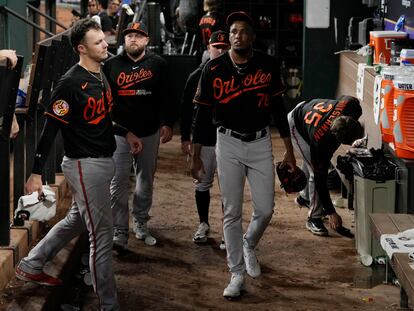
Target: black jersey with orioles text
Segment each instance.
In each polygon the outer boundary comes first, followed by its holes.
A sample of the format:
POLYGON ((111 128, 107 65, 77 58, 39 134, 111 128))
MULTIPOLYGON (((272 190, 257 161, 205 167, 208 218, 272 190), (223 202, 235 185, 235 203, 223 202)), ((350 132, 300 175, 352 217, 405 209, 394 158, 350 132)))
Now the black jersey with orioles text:
POLYGON ((124 52, 121 54, 113 57, 104 63, 104 72, 112 89, 114 98, 114 105, 112 115, 114 121, 118 124, 124 127, 139 137, 145 137, 154 134, 162 125, 166 125, 172 128, 174 123, 175 109, 172 100, 168 101, 169 91, 169 86, 167 82, 167 64, 165 60, 159 56, 147 51, 143 58, 135 62, 124 52))
POLYGON ((201 34, 201 40, 204 47, 206 50, 210 38, 212 33, 216 31, 221 30, 225 31, 227 28, 224 22, 225 20, 224 16, 221 13, 217 12, 209 12, 206 14, 200 19, 199 26, 201 34))
POLYGON ((293 111, 293 115, 296 128, 299 133, 311 147, 311 154, 313 169, 321 171, 327 171, 329 167, 331 159, 334 153, 338 148, 340 144, 330 130, 333 120, 340 116, 349 116, 357 121, 362 114, 362 109, 358 100, 352 97, 345 96, 338 100, 328 99, 314 99, 299 106, 293 111))
POLYGON ((285 89, 280 80, 279 67, 273 57, 255 50, 243 71, 239 69, 233 64, 228 52, 207 63, 203 70, 194 99, 197 108, 193 131, 193 142, 202 144, 207 138, 202 130, 212 120, 205 120, 209 117, 208 109, 213 109, 215 126, 221 126, 244 134, 258 131, 269 126, 272 114, 282 138, 290 135, 285 109, 280 97, 285 89))
POLYGON ((58 82, 52 93, 50 104, 47 109, 45 114, 48 118, 59 122, 64 144, 65 155, 71 158, 78 158, 102 156, 102 155, 111 156, 116 147, 110 114, 109 114, 112 107, 112 97, 109 85, 105 86, 98 78, 81 66, 76 64, 64 74, 58 82))

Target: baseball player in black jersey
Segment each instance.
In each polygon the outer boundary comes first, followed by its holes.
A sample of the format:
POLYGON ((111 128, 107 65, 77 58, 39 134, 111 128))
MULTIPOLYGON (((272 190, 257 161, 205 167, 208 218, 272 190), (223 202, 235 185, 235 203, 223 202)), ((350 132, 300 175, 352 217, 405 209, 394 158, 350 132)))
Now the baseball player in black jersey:
POLYGON ((111 201, 114 219, 114 243, 119 247, 127 249, 129 221, 128 197, 129 189, 129 175, 133 164, 136 177, 136 185, 133 200, 132 214, 134 219, 134 231, 137 239, 144 239, 150 235, 147 225, 152 201, 154 176, 156 169, 159 142, 166 143, 171 140, 175 109, 174 105, 168 100, 169 88, 167 82, 166 61, 159 56, 145 50, 149 40, 147 31, 143 23, 130 23, 123 32, 125 39, 124 52, 108 60, 104 65, 104 70, 113 91, 114 100, 113 117, 114 121, 131 131, 143 141, 143 150, 139 155, 131 156, 127 143, 123 137, 116 136, 117 149, 114 154, 116 173, 111 183, 111 201))
POLYGON ((222 0, 203 0, 203 8, 207 13, 200 18, 199 25, 201 37, 202 48, 204 52, 202 59, 202 63, 203 62, 208 59, 208 55, 207 48, 211 36, 213 32, 220 30, 226 30, 227 28, 225 24, 224 16, 220 11, 222 8, 222 0))
MULTIPOLYGON (((89 234, 90 248, 90 258, 89 262, 93 286, 99 300, 101 310, 119 310, 115 281, 112 266, 112 246, 113 224, 111 211, 109 185, 115 170, 112 155, 116 147, 112 123, 109 113, 112 107, 112 99, 111 90, 100 69, 100 64, 107 56, 107 44, 104 39, 104 34, 97 23, 89 19, 79 20, 73 27, 70 36, 72 45, 80 57, 80 61, 61 77, 53 91, 50 103, 46 111, 46 122, 36 151, 33 171, 26 184, 26 192, 31 193, 35 191, 42 192, 41 173, 51 146, 58 131, 62 133, 65 155, 62 162, 62 169, 72 192, 72 206, 67 216, 52 228, 48 233, 30 252, 27 257, 23 258, 16 269, 16 275, 19 279, 49 286, 61 285, 62 281, 43 272, 43 267, 72 239, 87 230, 89 234)), ((141 141, 129 131, 126 135, 134 154, 139 152, 142 147, 141 141)))
MULTIPOLYGON (((216 141, 216 128, 212 122, 204 130, 208 139, 207 143, 201 147, 200 156, 203 162, 204 168, 204 173, 200 181, 195 180, 195 197, 200 223, 192 240, 196 243, 206 243, 210 227, 208 219, 210 200, 210 189, 213 183, 217 164, 216 163, 215 147, 216 141)), ((191 155, 191 142, 190 138, 193 112, 194 108, 193 100, 202 71, 206 63, 202 63, 197 69, 190 74, 187 80, 182 98, 181 123, 180 129, 181 131, 181 146, 184 154, 191 155)), ((214 59, 226 52, 230 48, 229 35, 226 31, 216 31, 211 35, 208 47, 210 59, 214 59)))
POLYGON ((286 148, 284 163, 294 170, 296 161, 294 156, 286 114, 280 95, 285 91, 280 80, 279 69, 272 57, 251 48, 255 37, 252 19, 245 12, 234 12, 227 17, 227 23, 230 28, 230 38, 231 48, 229 52, 207 63, 203 70, 194 100, 196 108, 193 132, 193 142, 192 173, 194 178, 200 180, 203 170, 203 164, 200 154, 201 147, 207 140, 205 129, 211 122, 212 114, 217 128, 216 154, 219 180, 223 203, 223 227, 229 268, 232 275, 230 282, 223 292, 223 296, 230 298, 239 296, 244 287, 244 272, 255 278, 262 273, 254 251, 273 214, 275 187, 274 167, 269 126, 271 117, 273 115, 286 148), (242 219, 243 194, 246 177, 249 183, 253 204, 253 214, 246 232, 243 236, 242 219))
POLYGON ((337 230, 342 227, 342 219, 336 212, 331 200, 327 186, 327 177, 331 159, 334 153, 342 143, 350 145, 362 135, 362 128, 358 120, 362 113, 359 102, 356 98, 349 96, 342 96, 338 100, 326 99, 315 99, 301 103, 289 113, 288 118, 293 144, 296 151, 302 155, 303 161, 302 169, 308 177, 308 184, 295 200, 298 205, 310 208, 306 228, 316 235, 324 236, 328 235, 328 231, 324 225, 321 216, 328 215, 331 229, 337 230))

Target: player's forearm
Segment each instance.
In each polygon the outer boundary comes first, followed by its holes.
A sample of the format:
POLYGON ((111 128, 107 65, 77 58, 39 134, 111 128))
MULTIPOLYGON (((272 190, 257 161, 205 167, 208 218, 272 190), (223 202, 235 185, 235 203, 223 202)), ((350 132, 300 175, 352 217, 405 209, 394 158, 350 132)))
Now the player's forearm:
POLYGON ((294 151, 292 143, 291 138, 289 135, 288 137, 284 137, 282 138, 286 149, 286 153, 290 155, 294 155, 294 151))
POLYGON ((41 175, 53 142, 59 130, 59 124, 56 122, 46 118, 46 121, 35 153, 34 164, 33 163, 32 174, 41 175))
POLYGON ((192 152, 192 157, 195 159, 199 159, 201 154, 202 145, 198 143, 192 144, 192 149, 191 154, 192 152))

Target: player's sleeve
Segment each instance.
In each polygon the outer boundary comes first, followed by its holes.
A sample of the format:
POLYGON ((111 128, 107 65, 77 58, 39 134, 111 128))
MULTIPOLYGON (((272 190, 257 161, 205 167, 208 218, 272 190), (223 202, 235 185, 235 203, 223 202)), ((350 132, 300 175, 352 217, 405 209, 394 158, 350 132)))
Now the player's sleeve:
POLYGON ((73 108, 72 106, 73 104, 74 98, 72 94, 71 87, 68 83, 66 79, 60 79, 57 84, 52 93, 50 102, 46 110, 45 114, 47 118, 52 118, 59 121, 63 124, 69 124, 73 108))
POLYGON ((46 119, 39 141, 35 154, 34 165, 33 163, 32 173, 41 175, 49 153, 54 140, 60 128, 61 122, 58 121, 52 118, 46 118, 46 119))
POLYGON ((290 131, 288 122, 287 118, 287 114, 283 100, 282 96, 286 89, 281 80, 280 75, 278 64, 275 62, 273 62, 273 67, 271 83, 271 112, 275 123, 279 131, 280 137, 284 138, 290 136, 290 131))
POLYGON ((212 114, 213 106, 212 94, 213 94, 211 79, 210 74, 209 76, 210 69, 208 65, 206 65, 203 70, 201 75, 193 101, 195 105, 194 109, 193 124, 193 143, 198 143, 203 145, 208 143, 209 139, 209 133, 205 129, 211 127, 213 112, 212 114))
POLYGON ((181 103, 181 116, 180 125, 181 141, 189 141, 191 134, 192 120, 194 108, 193 99, 197 89, 197 87, 201 72, 199 68, 198 70, 190 74, 186 82, 183 93, 181 103))
POLYGON ((171 89, 172 85, 171 81, 167 78, 169 77, 167 70, 167 62, 162 58, 161 66, 160 71, 160 84, 158 90, 160 94, 161 108, 161 125, 165 125, 173 128, 176 117, 177 106, 176 101, 172 100, 171 94, 173 93, 171 89))

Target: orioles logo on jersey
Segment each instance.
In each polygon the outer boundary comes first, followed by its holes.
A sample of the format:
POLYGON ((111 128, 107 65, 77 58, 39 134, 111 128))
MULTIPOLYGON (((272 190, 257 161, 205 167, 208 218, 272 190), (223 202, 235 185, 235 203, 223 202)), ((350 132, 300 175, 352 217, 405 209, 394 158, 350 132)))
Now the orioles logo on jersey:
POLYGON ((272 78, 271 73, 265 73, 260 69, 254 74, 247 74, 245 78, 238 84, 233 75, 230 80, 224 81, 220 78, 216 78, 213 80, 214 98, 218 100, 222 104, 227 104, 233 99, 239 96, 243 93, 249 92, 267 87, 269 86, 272 78))
POLYGON ((138 71, 134 71, 128 74, 124 72, 122 72, 118 75, 117 82, 118 86, 123 89, 127 88, 133 85, 141 82, 145 80, 150 79, 154 76, 151 70, 146 70, 142 68, 138 71))
POLYGON ((56 100, 53 104, 53 106, 52 106, 54 114, 61 117, 65 115, 69 112, 69 104, 64 100, 56 100))
POLYGON ((102 91, 101 97, 97 99, 93 97, 89 97, 86 105, 84 108, 83 114, 84 120, 90 124, 94 124, 96 125, 100 123, 111 110, 113 105, 113 100, 110 88, 108 89, 105 95, 102 91), (104 99, 106 95, 106 100, 104 99))

